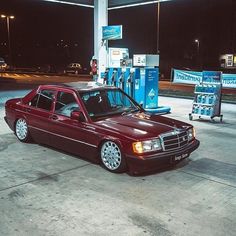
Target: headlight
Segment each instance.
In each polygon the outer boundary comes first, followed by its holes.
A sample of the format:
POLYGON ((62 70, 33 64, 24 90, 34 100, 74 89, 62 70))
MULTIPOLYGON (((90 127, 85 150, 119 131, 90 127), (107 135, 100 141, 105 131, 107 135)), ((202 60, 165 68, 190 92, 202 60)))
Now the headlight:
POLYGON ((190 141, 194 139, 195 137, 195 129, 194 128, 190 128, 192 129, 187 130, 188 137, 188 141, 190 141))
POLYGON ((160 139, 153 139, 151 140, 136 142, 135 141, 132 145, 133 147, 133 151, 136 153, 142 154, 143 153, 155 151, 163 149, 161 147, 160 139))

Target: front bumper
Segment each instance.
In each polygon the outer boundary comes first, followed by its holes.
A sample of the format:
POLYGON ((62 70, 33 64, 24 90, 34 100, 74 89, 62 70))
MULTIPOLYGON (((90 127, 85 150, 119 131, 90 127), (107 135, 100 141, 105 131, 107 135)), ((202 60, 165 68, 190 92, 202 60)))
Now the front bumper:
POLYGON ((196 139, 191 142, 185 147, 181 149, 173 150, 168 152, 164 152, 150 155, 145 157, 145 158, 133 155, 126 155, 127 164, 129 168, 130 173, 135 174, 156 170, 157 170, 164 167, 170 166, 179 162, 179 161, 175 161, 174 159, 176 156, 180 156, 186 154, 182 160, 186 158, 195 150, 199 147, 200 143, 197 139, 196 139))

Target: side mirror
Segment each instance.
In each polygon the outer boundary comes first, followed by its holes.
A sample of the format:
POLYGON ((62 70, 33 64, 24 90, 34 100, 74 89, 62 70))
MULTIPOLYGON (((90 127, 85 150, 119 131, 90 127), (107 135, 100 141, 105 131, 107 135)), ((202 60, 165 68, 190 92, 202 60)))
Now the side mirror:
POLYGON ((81 111, 72 111, 71 114, 71 119, 79 121, 82 121, 83 119, 83 115, 81 111))

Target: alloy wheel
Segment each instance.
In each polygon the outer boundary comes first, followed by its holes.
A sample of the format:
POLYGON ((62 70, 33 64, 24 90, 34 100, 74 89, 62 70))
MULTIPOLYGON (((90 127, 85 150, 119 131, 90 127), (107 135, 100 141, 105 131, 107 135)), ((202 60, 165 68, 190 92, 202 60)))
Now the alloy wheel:
POLYGON ((19 140, 23 141, 27 139, 28 132, 28 128, 27 124, 25 120, 21 118, 22 119, 18 119, 16 123, 15 129, 16 135, 17 136, 19 140))
POLYGON ((113 171, 117 170, 120 166, 122 161, 122 155, 120 149, 117 144, 111 141, 107 141, 102 145, 101 152, 101 159, 106 168, 107 168, 112 171, 113 171))

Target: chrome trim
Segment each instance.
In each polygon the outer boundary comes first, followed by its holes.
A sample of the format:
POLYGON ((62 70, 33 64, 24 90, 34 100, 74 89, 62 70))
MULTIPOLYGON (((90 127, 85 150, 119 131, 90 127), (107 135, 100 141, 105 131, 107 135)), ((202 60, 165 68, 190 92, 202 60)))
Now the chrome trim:
POLYGON ((163 151, 169 151, 178 149, 183 148, 188 145, 189 141, 188 138, 188 134, 186 130, 176 129, 176 130, 166 133, 160 135, 161 144, 163 151), (171 147, 171 146, 176 146, 172 148, 171 147), (165 139, 169 137, 171 138, 167 139, 165 139))
POLYGON ((61 135, 47 131, 39 128, 37 128, 33 126, 27 126, 30 128, 38 130, 43 132, 57 136, 63 138, 76 142, 84 144, 92 147, 97 148, 97 146, 92 144, 81 141, 74 139, 61 135))

